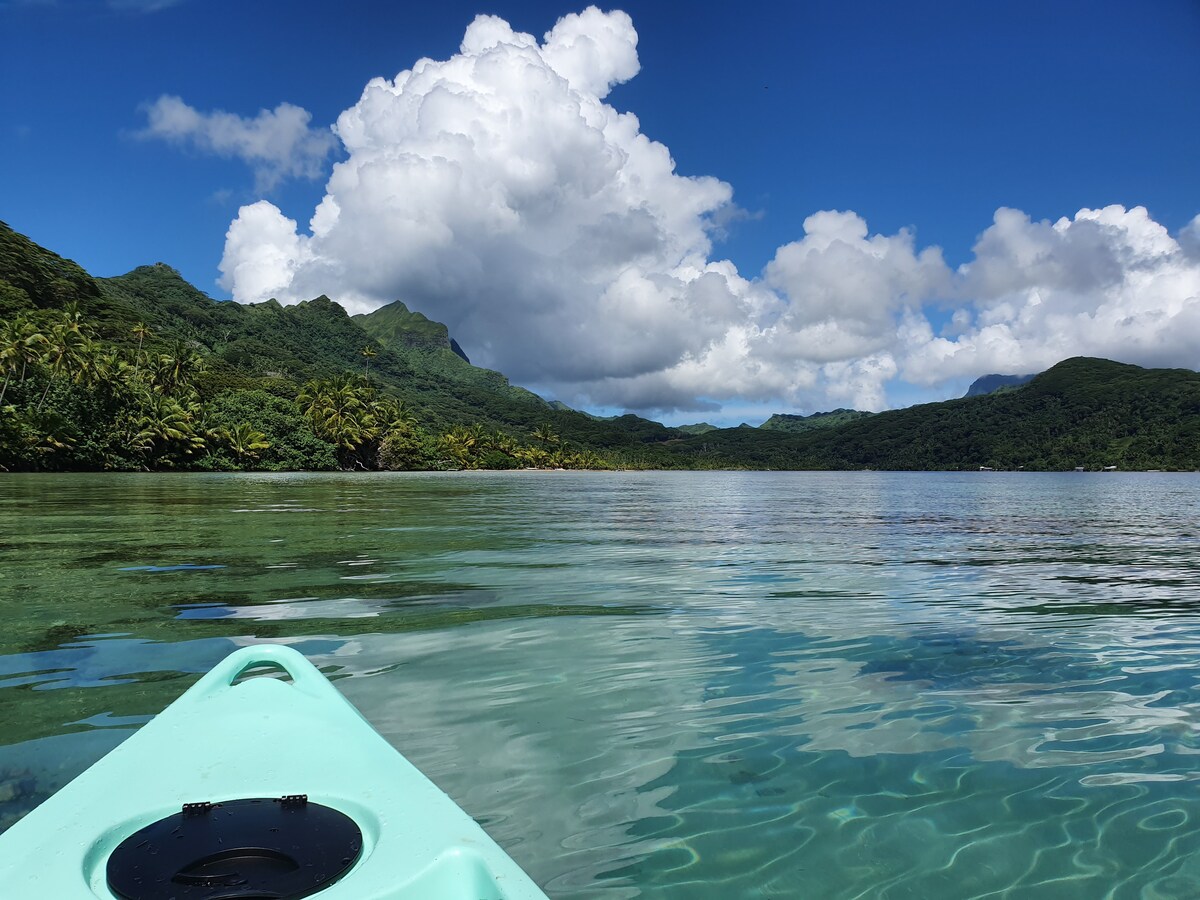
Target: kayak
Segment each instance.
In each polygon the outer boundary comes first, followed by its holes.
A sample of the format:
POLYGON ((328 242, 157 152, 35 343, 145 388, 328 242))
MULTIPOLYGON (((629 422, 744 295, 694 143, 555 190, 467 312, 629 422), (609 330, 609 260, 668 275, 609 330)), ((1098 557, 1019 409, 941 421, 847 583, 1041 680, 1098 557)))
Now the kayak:
POLYGON ((287 900, 311 896, 323 900, 547 900, 546 895, 479 825, 379 735, 339 691, 299 652, 278 644, 242 648, 223 660, 158 716, 0 836, 0 895, 8 900, 287 900), (264 666, 282 677, 258 677, 264 666))

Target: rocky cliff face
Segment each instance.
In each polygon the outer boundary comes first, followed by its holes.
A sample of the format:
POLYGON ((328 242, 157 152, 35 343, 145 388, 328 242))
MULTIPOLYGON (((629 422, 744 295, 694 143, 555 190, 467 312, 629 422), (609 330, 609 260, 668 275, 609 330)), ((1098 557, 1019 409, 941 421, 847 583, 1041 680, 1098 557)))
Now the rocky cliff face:
POLYGON ((980 396, 992 393, 1002 388, 1018 387, 1025 384, 1035 377, 1035 374, 1013 375, 991 374, 980 377, 974 381, 964 396, 967 397, 980 396))

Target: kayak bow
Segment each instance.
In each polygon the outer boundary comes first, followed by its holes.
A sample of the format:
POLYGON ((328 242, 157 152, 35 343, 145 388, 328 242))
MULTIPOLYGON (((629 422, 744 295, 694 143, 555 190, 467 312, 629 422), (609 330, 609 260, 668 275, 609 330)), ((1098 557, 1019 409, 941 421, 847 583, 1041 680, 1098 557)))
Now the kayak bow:
POLYGON ((466 813, 393 748, 304 656, 289 647, 266 644, 240 649, 222 661, 151 722, 0 836, 0 896, 14 900, 192 900, 284 900, 311 896, 323 900, 547 900, 543 892, 466 813), (238 676, 262 665, 283 670, 292 679, 238 676))

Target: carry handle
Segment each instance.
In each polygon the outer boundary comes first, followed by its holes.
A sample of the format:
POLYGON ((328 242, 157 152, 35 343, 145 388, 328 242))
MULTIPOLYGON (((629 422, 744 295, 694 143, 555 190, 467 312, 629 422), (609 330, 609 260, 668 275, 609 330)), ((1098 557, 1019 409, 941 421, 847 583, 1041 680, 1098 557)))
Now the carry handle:
POLYGON ((315 696, 340 695, 324 675, 300 652, 288 646, 276 644, 261 644, 241 648, 227 656, 198 681, 185 695, 192 694, 196 698, 222 693, 236 686, 235 682, 245 672, 256 667, 267 666, 284 671, 292 680, 292 687, 315 696))

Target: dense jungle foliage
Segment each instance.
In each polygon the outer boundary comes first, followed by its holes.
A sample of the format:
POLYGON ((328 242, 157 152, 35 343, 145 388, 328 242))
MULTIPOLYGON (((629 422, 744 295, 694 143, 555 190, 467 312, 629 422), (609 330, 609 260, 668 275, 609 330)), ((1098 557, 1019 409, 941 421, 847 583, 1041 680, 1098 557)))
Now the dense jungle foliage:
POLYGON ((182 340, 152 351, 144 345, 155 332, 141 322, 131 329, 137 345, 123 349, 104 341, 84 322, 76 304, 65 309, 20 313, 5 321, 0 332, 0 466, 12 470, 190 469, 223 470, 515 468, 519 467, 608 468, 613 461, 589 450, 569 448, 547 423, 536 427, 526 440, 478 425, 455 426, 436 434, 422 427, 408 402, 382 393, 365 371, 376 351, 363 347, 364 372, 308 380, 292 397, 285 380, 275 379, 262 388, 231 388, 211 381, 206 356, 182 340))
POLYGON ((101 280, 0 223, 0 468, 11 470, 188 469, 440 469, 528 467, 842 469, 1200 469, 1200 374, 1189 370, 1145 369, 1096 359, 1069 359, 1020 386, 988 394, 871 415, 846 409, 806 416, 776 415, 761 428, 714 429, 706 424, 674 429, 633 415, 602 419, 549 402, 467 362, 442 325, 396 303, 354 318, 325 296, 287 308, 273 301, 250 305, 213 301, 162 263, 101 280))
POLYGON ((1142 368, 1099 359, 1073 358, 1056 365, 1024 385, 991 394, 917 406, 854 419, 840 425, 793 434, 752 429, 732 429, 713 432, 686 442, 709 453, 753 467, 789 469, 977 470, 981 467, 1010 470, 1134 469, 1200 470, 1200 374, 1189 370, 1142 368))
POLYGON ((0 466, 10 470, 131 469, 238 469, 606 467, 656 465, 652 446, 682 434, 633 415, 604 421, 550 404, 493 372, 470 365, 454 348, 444 326, 394 303, 368 316, 352 317, 325 296, 287 308, 273 301, 248 305, 212 301, 164 264, 141 267, 118 278, 98 279, 0 223, 0 371, 5 381, 0 406, 0 466))

